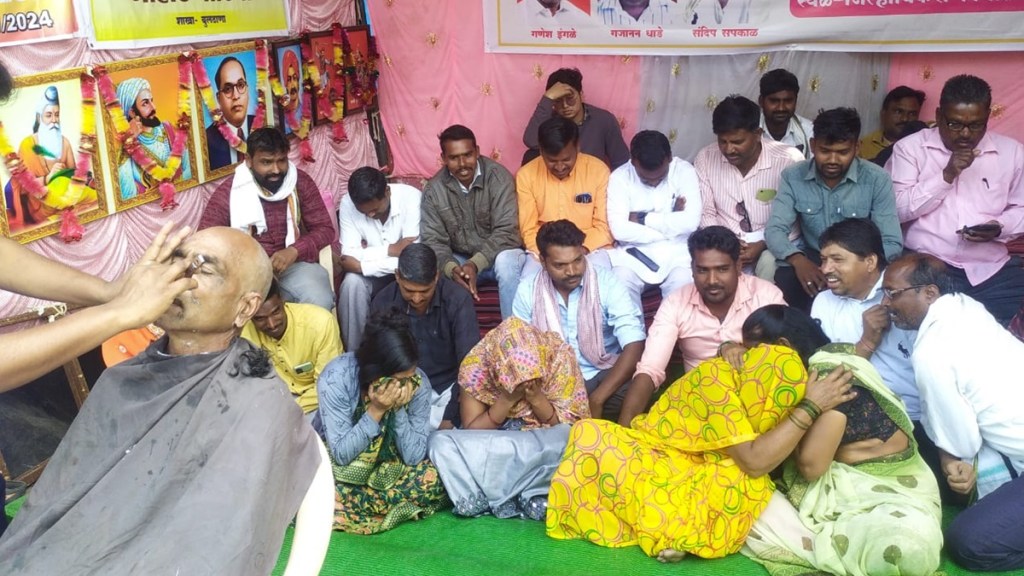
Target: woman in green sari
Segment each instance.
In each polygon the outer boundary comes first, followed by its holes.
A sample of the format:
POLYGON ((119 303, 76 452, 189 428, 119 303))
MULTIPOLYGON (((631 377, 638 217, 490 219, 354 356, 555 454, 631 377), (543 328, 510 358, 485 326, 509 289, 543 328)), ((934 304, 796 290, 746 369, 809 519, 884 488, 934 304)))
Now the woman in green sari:
POLYGON ((436 469, 425 459, 431 406, 431 388, 426 376, 418 367, 418 347, 409 329, 407 316, 395 308, 370 316, 360 348, 354 353, 345 353, 329 363, 318 380, 319 418, 332 463, 336 483, 335 530, 366 534, 386 531, 407 520, 422 518, 450 505, 436 469))
POLYGON ((942 544, 941 515, 938 487, 933 474, 918 453, 909 418, 899 397, 887 388, 871 363, 855 354, 852 345, 831 343, 812 318, 796 309, 770 305, 754 312, 743 325, 744 344, 801 342, 799 352, 811 368, 823 375, 842 365, 853 372, 857 397, 821 414, 813 422, 790 459, 785 463, 777 492, 751 530, 742 552, 763 564, 773 576, 792 576, 823 573, 854 576, 931 575, 938 569, 942 544), (812 337, 791 338, 794 333, 812 337))

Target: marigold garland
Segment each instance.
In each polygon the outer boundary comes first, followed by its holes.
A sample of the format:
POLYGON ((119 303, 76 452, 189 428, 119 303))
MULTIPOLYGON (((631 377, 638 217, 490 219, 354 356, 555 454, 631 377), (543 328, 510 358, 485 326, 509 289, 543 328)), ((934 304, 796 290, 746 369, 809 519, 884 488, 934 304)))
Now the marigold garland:
POLYGON ((257 72, 257 107, 255 117, 251 129, 255 130, 264 126, 266 121, 266 95, 263 87, 268 84, 269 51, 265 40, 256 40, 255 44, 256 48, 255 52, 257 72))
POLYGON ((246 145, 224 118, 224 114, 215 97, 205 65, 197 52, 189 52, 188 56, 192 71, 192 76, 200 92, 202 98, 218 131, 228 144, 232 148, 243 154, 247 151, 246 145))
POLYGON ((329 77, 331 88, 325 91, 327 95, 325 99, 331 104, 331 112, 329 119, 332 124, 332 139, 336 142, 345 142, 349 139, 344 126, 344 108, 345 98, 344 71, 344 60, 345 56, 343 42, 342 26, 336 22, 332 26, 333 64, 335 74, 329 77))

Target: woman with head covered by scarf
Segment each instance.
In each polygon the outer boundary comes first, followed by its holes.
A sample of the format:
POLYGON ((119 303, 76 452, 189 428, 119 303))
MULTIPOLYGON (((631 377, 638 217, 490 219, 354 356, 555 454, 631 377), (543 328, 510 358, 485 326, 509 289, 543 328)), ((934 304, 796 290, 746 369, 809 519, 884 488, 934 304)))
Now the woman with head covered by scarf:
POLYGON ((459 371, 461 418, 466 429, 436 432, 430 438, 429 455, 437 468, 458 515, 477 516, 489 512, 500 518, 525 517, 540 520, 544 518, 548 485, 567 442, 569 425, 590 415, 586 391, 573 349, 554 332, 544 332, 512 316, 494 329, 466 356, 459 371))

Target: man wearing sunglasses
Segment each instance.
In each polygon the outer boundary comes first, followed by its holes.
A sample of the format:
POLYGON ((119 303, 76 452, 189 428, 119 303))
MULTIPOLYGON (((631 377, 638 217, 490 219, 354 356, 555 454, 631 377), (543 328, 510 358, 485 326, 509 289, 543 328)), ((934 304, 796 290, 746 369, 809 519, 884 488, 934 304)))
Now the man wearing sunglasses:
POLYGON ((956 290, 955 276, 948 274, 949 267, 934 256, 918 253, 895 260, 884 273, 882 284, 883 300, 896 327, 918 331, 911 356, 922 407, 922 421, 925 431, 938 448, 941 465, 940 483, 977 502, 960 513, 945 530, 945 550, 954 561, 970 571, 1009 571, 1024 568, 1024 487, 1024 391, 1014 361, 1024 356, 1024 345, 995 321, 978 301, 956 290))
POLYGON ((923 130, 896 143, 888 168, 892 176, 897 210, 905 232, 905 244, 908 249, 933 255, 947 264, 956 289, 980 302, 1005 326, 1017 311, 1024 296, 1024 272, 1018 259, 1010 257, 1005 243, 1024 233, 1024 145, 1015 139, 987 131, 992 99, 991 88, 982 78, 960 74, 948 80, 943 87, 937 109, 935 128, 923 130))
MULTIPOLYGON (((250 129, 255 116, 248 113, 250 88, 243 65, 236 57, 229 56, 224 58, 218 67, 214 79, 217 101, 225 121, 232 131, 236 133, 243 142, 247 140, 250 129)), ((231 147, 221 132, 216 122, 212 122, 205 128, 210 171, 245 160, 245 155, 231 147)))

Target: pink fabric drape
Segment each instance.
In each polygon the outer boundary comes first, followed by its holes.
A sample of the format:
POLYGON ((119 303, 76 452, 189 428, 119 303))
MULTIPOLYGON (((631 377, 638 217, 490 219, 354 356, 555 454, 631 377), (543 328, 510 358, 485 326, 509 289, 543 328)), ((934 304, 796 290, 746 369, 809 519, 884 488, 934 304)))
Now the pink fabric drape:
MULTIPOLYGON (((28 247, 46 256, 106 279, 115 278, 129 268, 145 249, 155 232, 169 219, 183 225, 196 226, 209 195, 220 181, 214 181, 178 194, 179 208, 165 212, 160 210, 158 201, 108 216, 86 225, 86 233, 80 242, 66 245, 56 235, 30 243, 28 247)), ((308 172, 319 186, 326 204, 336 219, 336 209, 347 189, 347 179, 351 172, 364 165, 378 166, 376 154, 363 113, 344 119, 349 142, 334 143, 328 125, 311 130, 310 139, 316 161, 312 163, 300 162, 297 145, 292 148, 291 159, 299 168, 308 172)), ((24 75, 133 58, 172 53, 219 44, 182 45, 119 51, 92 51, 84 38, 22 46, 4 47, 0 59, 13 75, 24 75)), ((355 0, 319 0, 315 2, 289 2, 293 32, 328 30, 334 21, 347 26, 355 23, 355 0)), ((0 317, 18 315, 46 302, 0 291, 0 317)), ((12 267, 18 263, 2 262, 1 266, 12 267)), ((20 326, 5 329, 10 330, 24 328, 20 326)))
POLYGON ((989 129, 1020 140, 1024 140, 1024 76, 1020 72, 1024 52, 996 52, 983 54, 975 53, 898 53, 891 56, 889 88, 904 85, 925 91, 927 96, 921 114, 922 120, 933 121, 942 87, 946 80, 957 74, 971 74, 985 79, 992 86, 993 100, 989 129))
POLYGON ((615 56, 570 56, 490 54, 483 52, 482 3, 473 1, 407 2, 392 0, 370 0, 370 14, 380 53, 380 108, 395 162, 395 174, 431 176, 441 167, 437 135, 450 124, 464 124, 475 132, 481 153, 497 160, 515 173, 523 153, 522 133, 543 91, 548 74, 562 66, 577 67, 583 72, 585 100, 612 112, 623 124, 627 144, 635 130, 639 99, 640 59, 615 56))

